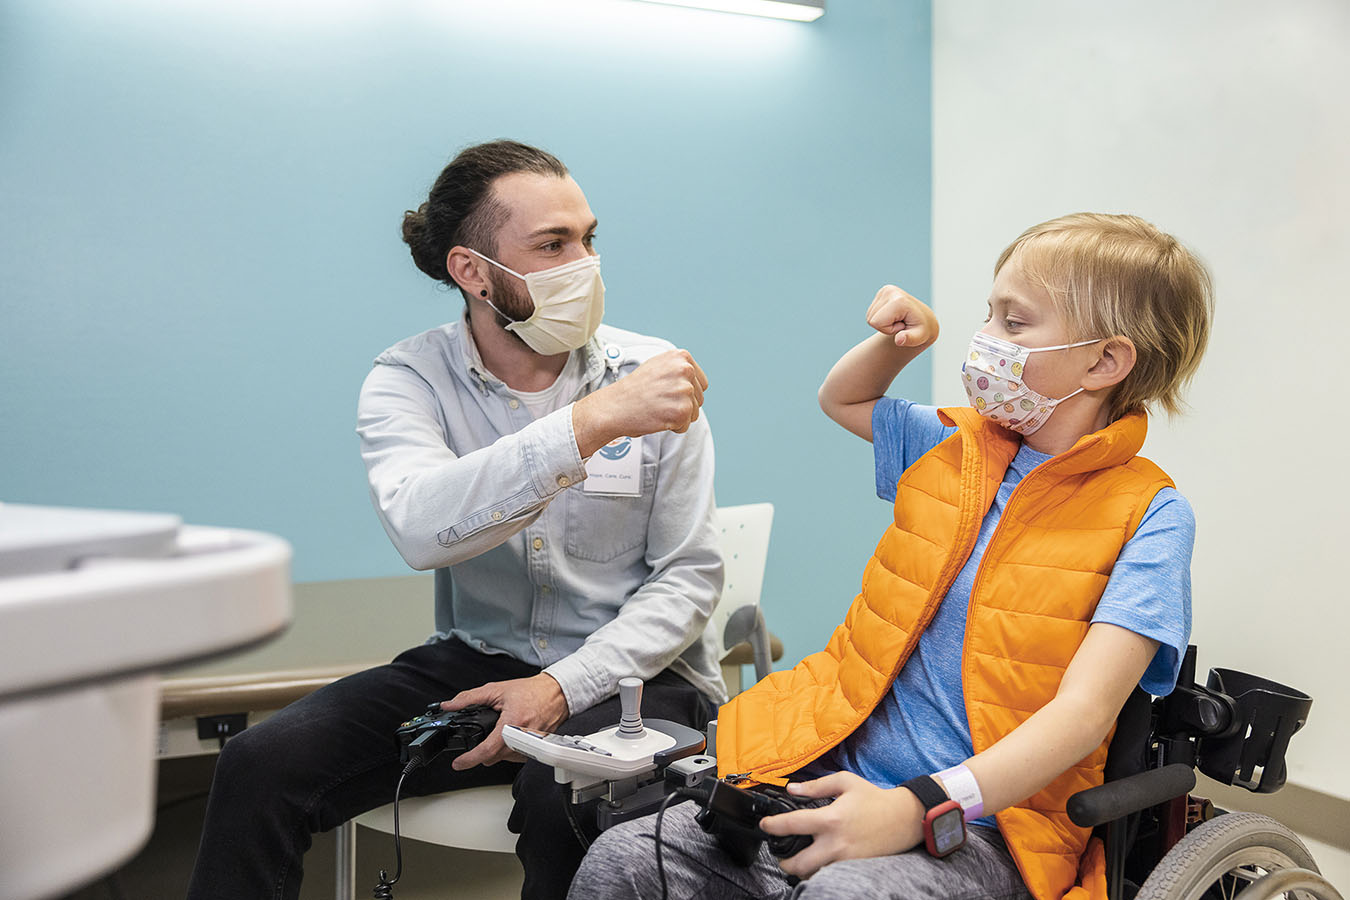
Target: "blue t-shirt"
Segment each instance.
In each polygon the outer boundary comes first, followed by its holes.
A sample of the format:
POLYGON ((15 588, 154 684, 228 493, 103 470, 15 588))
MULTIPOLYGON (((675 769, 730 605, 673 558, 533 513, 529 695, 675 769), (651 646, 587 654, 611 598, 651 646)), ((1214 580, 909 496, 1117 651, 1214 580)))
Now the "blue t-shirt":
MULTIPOLYGON (((962 688, 961 662, 969 597, 979 563, 1013 489, 1034 468, 1052 457, 1022 445, 1010 464, 997 495, 982 524, 976 546, 886 696, 868 718, 845 741, 801 772, 811 778, 839 770, 851 771, 882 787, 895 787, 918 775, 936 773, 974 755, 962 688)), ((1123 547, 1091 621, 1115 624, 1161 643, 1139 685, 1154 695, 1165 695, 1173 689, 1190 632, 1190 563, 1195 523, 1189 503, 1173 488, 1164 488, 1155 496, 1133 537, 1123 547)), ((873 436, 878 496, 893 503, 900 473, 956 430, 941 423, 934 408, 883 397, 873 412, 873 436)), ((994 826, 992 816, 977 822, 994 826)))

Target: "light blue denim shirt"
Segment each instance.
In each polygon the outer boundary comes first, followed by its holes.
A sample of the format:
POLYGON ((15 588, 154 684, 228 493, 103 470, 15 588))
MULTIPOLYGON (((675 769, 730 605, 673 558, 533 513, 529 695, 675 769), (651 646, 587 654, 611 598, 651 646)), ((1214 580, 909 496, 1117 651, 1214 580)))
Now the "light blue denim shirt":
POLYGON ((714 526, 714 446, 703 415, 682 435, 666 432, 642 438, 641 496, 595 495, 582 490, 587 473, 572 429, 572 404, 672 346, 667 342, 603 325, 589 343, 577 351, 584 364, 581 390, 563 407, 536 420, 509 387, 486 370, 463 320, 405 339, 379 356, 360 393, 357 430, 376 512, 398 551, 413 569, 435 569, 435 639, 454 637, 485 653, 503 653, 540 666, 559 683, 573 715, 616 693, 619 678, 631 675, 646 679, 669 666, 714 702, 725 702, 725 691, 713 642, 702 631, 722 589, 723 569, 714 526))

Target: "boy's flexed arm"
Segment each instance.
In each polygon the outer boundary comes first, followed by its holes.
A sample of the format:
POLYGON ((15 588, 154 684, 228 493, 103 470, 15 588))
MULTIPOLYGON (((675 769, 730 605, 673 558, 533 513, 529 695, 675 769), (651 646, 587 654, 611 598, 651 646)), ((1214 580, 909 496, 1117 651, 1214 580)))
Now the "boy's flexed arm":
POLYGON ((867 311, 867 323, 878 332, 853 347, 833 367, 817 393, 819 402, 826 415, 850 431, 871 442, 873 408, 902 369, 937 339, 939 329, 936 316, 929 307, 898 287, 888 284, 879 290, 867 311))

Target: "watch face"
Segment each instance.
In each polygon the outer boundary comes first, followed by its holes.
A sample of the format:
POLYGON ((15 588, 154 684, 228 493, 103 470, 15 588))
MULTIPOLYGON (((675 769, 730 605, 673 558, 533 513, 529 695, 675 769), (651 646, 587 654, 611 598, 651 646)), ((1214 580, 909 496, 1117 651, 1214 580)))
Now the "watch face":
POLYGON ((933 818, 931 822, 931 828, 934 856, 945 856, 960 847, 965 842, 965 830, 962 810, 958 807, 942 813, 933 818))

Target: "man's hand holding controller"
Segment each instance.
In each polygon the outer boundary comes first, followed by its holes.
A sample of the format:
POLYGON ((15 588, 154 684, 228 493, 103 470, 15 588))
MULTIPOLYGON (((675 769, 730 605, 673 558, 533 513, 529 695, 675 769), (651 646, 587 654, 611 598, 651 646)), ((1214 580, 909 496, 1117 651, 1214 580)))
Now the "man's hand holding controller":
POLYGON ((523 761, 523 757, 506 746, 501 736, 502 728, 508 724, 550 732, 568 718, 569 712, 565 698, 558 683, 548 673, 540 673, 530 677, 490 683, 462 692, 439 706, 447 712, 460 710, 470 706, 483 705, 499 711, 500 715, 490 735, 479 744, 453 760, 452 767, 456 770, 465 770, 478 765, 492 765, 502 760, 523 761))
POLYGON ((678 349, 664 352, 649 359, 625 377, 577 401, 573 408, 573 427, 579 452, 584 459, 618 437, 636 437, 668 430, 677 433, 684 433, 698 417, 708 383, 707 376, 686 350, 678 349))

